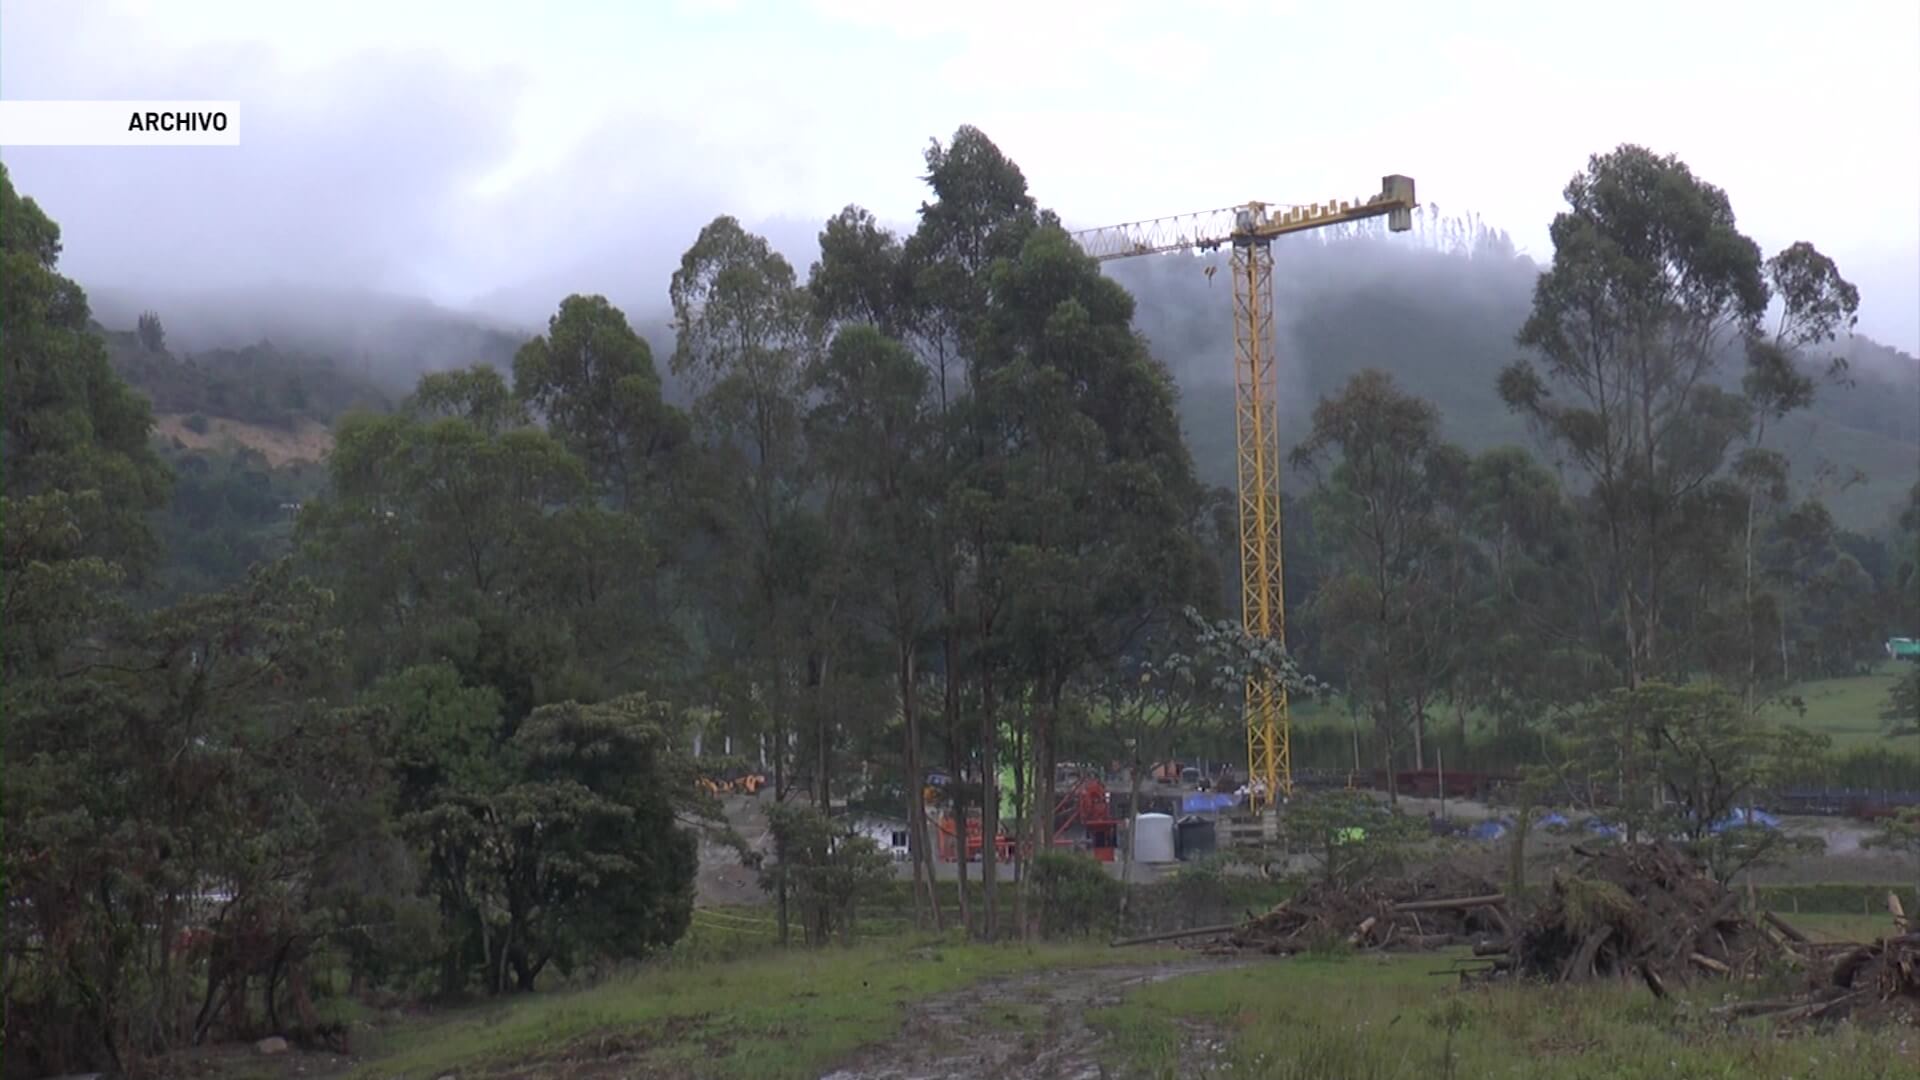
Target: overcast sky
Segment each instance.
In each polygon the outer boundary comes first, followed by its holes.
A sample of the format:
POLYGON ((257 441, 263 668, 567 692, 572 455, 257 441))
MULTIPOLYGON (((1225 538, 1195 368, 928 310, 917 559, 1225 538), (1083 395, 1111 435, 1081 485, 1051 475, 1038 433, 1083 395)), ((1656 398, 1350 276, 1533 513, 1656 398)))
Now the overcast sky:
POLYGON ((1038 198, 1081 226, 1264 200, 1294 203, 1370 194, 1389 171, 1415 176, 1423 202, 1481 215, 1539 258, 1565 183, 1591 153, 1631 140, 1677 155, 1730 193, 1741 224, 1767 251, 1810 238, 1863 288, 1862 331, 1920 352, 1920 5, 1911 0, 1700 2, 1259 3, 1224 0, 945 0, 669 0, 517 2, 406 0, 0 0, 0 96, 11 99, 238 99, 244 104, 241 148, 20 148, 3 153, 18 188, 39 200, 66 230, 65 269, 91 287, 154 288, 312 283, 414 294, 527 322, 543 317, 566 290, 599 291, 642 311, 665 305, 666 277, 703 222, 724 211, 766 228, 791 252, 848 201, 906 223, 922 197, 920 151, 964 122, 979 125, 1023 168, 1038 198))

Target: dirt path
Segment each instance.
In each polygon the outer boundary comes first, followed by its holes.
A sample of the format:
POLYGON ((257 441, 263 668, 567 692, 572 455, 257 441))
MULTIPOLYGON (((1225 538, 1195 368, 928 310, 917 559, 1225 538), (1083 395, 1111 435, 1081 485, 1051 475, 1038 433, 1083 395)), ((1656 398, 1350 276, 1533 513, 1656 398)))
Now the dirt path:
POLYGON ((890 1042, 866 1049, 852 1062, 825 1075, 821 1080, 942 1080, 1001 1076, 1013 1080, 1097 1080, 1108 1075, 1100 1063, 1101 1035, 1086 1022, 1087 1012, 1116 1004, 1132 990, 1144 984, 1240 966, 1242 961, 1212 961, 1042 972, 988 982, 912 1004, 900 1035, 890 1042))

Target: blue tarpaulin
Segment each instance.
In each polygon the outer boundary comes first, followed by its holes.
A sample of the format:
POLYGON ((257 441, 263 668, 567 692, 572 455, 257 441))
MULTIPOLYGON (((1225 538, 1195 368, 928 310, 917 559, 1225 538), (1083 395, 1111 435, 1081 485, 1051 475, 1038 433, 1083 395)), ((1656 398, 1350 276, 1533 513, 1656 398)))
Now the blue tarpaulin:
POLYGON ((1232 793, 1197 793, 1182 797, 1181 814, 1212 813, 1230 809, 1238 805, 1240 799, 1232 793))
POLYGON ((1498 839, 1507 832, 1509 826, 1506 822, 1498 820, 1487 820, 1474 825, 1468 832, 1469 837, 1475 840, 1488 841, 1498 839))
POLYGON ((1546 815, 1538 820, 1537 825, 1544 827, 1565 827, 1569 825, 1568 819, 1560 813, 1554 812, 1546 815))
POLYGON ((1609 837, 1619 835, 1621 831, 1617 826, 1608 823, 1597 817, 1586 819, 1583 827, 1589 832, 1596 835, 1609 837))
POLYGON ((1713 826, 1713 832, 1718 833, 1727 829, 1739 826, 1753 826, 1776 830, 1780 825, 1779 818, 1756 808, 1746 808, 1733 810, 1727 817, 1713 826))

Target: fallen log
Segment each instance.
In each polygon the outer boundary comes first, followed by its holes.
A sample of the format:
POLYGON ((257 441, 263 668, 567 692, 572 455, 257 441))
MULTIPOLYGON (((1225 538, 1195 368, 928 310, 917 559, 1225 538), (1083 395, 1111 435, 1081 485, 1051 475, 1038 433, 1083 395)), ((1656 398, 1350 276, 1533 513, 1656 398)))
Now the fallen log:
POLYGON ((1391 909, 1395 914, 1429 911, 1457 911, 1483 907, 1497 907, 1505 904, 1507 898, 1503 892, 1487 895, 1447 899, 1416 901, 1394 904, 1391 909))
POLYGON ((1587 936, 1576 953, 1569 957, 1559 973, 1558 981, 1564 983, 1573 978, 1586 978, 1594 973, 1594 966, 1599 950, 1614 933, 1614 928, 1610 926, 1603 926, 1587 936))
POLYGON ((1727 964, 1696 951, 1691 954, 1690 958, 1692 962, 1710 971, 1723 975, 1731 975, 1731 969, 1727 964))
POLYGON ((1783 1011, 1802 1004, 1803 998, 1777 998, 1755 1001, 1739 1002, 1714 1008, 1709 1011, 1710 1015, 1732 1018, 1739 1018, 1762 1015, 1783 1011))
POLYGON ((1512 946, 1509 940, 1487 941, 1476 943, 1472 948, 1473 956, 1488 956, 1510 954, 1512 946))
POLYGON ((1786 1021, 1802 1019, 1815 1019, 1841 1007, 1850 1004, 1866 995, 1867 991, 1858 990, 1826 1001, 1810 1003, 1801 1007, 1776 1014, 1775 1019, 1786 1021))
POLYGON ((1361 922, 1354 932, 1347 939, 1349 945, 1354 946, 1361 943, 1377 922, 1376 917, 1370 916, 1361 922))
POLYGON ((1233 923, 1166 932, 1126 939, 1120 939, 1110 942, 1110 947, 1121 947, 1154 943, 1179 939, 1229 933, 1243 928, 1243 924, 1233 923))
POLYGON ((1810 939, 1803 933, 1781 919, 1771 911, 1762 913, 1762 920, 1796 943, 1804 945, 1810 943, 1810 939))
POLYGON ((1831 972, 1831 981, 1833 985, 1841 987, 1852 987, 1855 974, 1881 953, 1881 945, 1861 945, 1852 949, 1835 960, 1831 972))
POLYGON ((1649 966, 1642 964, 1638 969, 1644 983, 1657 999, 1666 1000, 1669 995, 1664 980, 1649 966))

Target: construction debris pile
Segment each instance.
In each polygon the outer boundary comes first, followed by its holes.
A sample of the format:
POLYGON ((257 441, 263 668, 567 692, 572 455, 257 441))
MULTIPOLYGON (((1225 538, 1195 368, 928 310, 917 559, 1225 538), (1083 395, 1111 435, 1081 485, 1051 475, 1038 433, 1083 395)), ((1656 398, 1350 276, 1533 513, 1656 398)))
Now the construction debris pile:
POLYGON ((1906 1023, 1920 1026, 1920 933, 1906 932, 1871 943, 1807 944, 1809 951, 1824 954, 1803 992, 1784 998, 1741 1002, 1715 1009, 1715 1014, 1731 1018, 1766 1016, 1778 1023, 1809 1022, 1850 1018, 1858 1021, 1906 1023))
POLYGON ((1475 943, 1508 936, 1510 929, 1504 910, 1505 898, 1489 881, 1443 871, 1438 874, 1376 886, 1363 885, 1348 887, 1319 883, 1236 928, 1227 937, 1226 947, 1286 955, 1337 941, 1354 947, 1393 950, 1420 950, 1475 943))
POLYGON ((1375 950, 1425 950, 1470 945, 1475 959, 1460 961, 1463 979, 1519 978, 1570 983, 1608 978, 1633 979, 1664 998, 1672 987, 1699 977, 1744 981, 1784 969, 1807 972, 1806 988, 1789 998, 1741 1002, 1714 1011, 1726 1017, 1770 1016, 1786 1022, 1858 1017, 1920 1023, 1920 936, 1894 897, 1888 899, 1895 934, 1874 942, 1817 943, 1772 913, 1751 916, 1736 893, 1708 875, 1697 861, 1676 846, 1657 843, 1574 851, 1585 861, 1578 873, 1557 875, 1525 919, 1509 911, 1506 896, 1487 881, 1443 868, 1423 878, 1343 887, 1321 883, 1239 925, 1212 927, 1136 939, 1132 943, 1210 935, 1209 952, 1256 950, 1281 956, 1336 944, 1375 950))
POLYGON ((1510 944, 1506 960, 1518 973, 1559 982, 1619 975, 1643 979, 1655 993, 1664 993, 1664 982, 1700 974, 1743 977, 1775 965, 1784 955, 1782 933, 1742 911, 1741 896, 1707 875, 1693 858, 1669 844, 1638 844, 1587 852, 1581 874, 1555 877, 1546 897, 1510 944))

